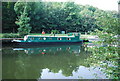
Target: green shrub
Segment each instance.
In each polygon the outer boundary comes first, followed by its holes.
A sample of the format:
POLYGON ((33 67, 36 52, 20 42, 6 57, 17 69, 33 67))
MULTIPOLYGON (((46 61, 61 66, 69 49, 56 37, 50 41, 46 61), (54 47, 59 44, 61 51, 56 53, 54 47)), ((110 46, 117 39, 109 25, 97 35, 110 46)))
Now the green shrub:
POLYGON ((55 34, 59 34, 59 31, 57 30, 51 30, 51 33, 55 34))
POLYGON ((20 36, 19 35, 10 33, 11 34, 3 34, 2 38, 20 38, 20 36))

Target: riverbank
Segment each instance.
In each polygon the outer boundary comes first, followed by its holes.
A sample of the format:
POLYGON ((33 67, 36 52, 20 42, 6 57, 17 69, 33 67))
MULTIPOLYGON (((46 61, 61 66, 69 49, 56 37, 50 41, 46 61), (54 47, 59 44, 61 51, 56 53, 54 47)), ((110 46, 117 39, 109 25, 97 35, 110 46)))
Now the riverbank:
MULTIPOLYGON (((16 38, 17 37, 12 37, 13 35, 17 35, 16 36, 20 34, 16 33, 0 33, 0 38, 16 38), (9 37, 9 36, 10 36, 11 37, 9 37)), ((44 35, 40 33, 31 33, 28 35, 39 35, 46 36, 50 36, 52 34, 44 34, 44 35)), ((81 34, 81 38, 84 38, 93 36, 94 35, 86 34, 81 34)), ((68 34, 54 34, 57 36, 68 36, 68 34)), ((17 38, 19 38, 18 36, 17 38)))

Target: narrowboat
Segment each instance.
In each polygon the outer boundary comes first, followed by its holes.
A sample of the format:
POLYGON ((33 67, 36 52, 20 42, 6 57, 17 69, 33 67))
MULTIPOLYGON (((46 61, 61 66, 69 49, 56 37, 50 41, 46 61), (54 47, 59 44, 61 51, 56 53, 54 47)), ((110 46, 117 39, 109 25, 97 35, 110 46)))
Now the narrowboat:
POLYGON ((34 46, 39 45, 50 45, 57 44, 55 45, 61 44, 59 45, 64 44, 77 44, 82 42, 82 40, 80 38, 80 34, 78 33, 71 33, 73 34, 70 33, 66 36, 48 36, 34 35, 28 35, 24 36, 24 40, 12 40, 12 42, 18 45, 27 46, 32 45, 36 45, 34 46))

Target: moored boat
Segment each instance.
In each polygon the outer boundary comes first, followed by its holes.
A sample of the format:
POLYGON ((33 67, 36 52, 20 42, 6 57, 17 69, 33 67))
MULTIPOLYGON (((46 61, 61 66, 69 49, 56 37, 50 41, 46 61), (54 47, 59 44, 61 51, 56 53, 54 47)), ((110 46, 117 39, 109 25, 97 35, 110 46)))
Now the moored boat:
POLYGON ((78 33, 71 33, 73 34, 68 34, 68 36, 48 36, 34 35, 28 35, 24 36, 24 40, 13 40, 12 42, 18 45, 22 45, 26 46, 29 45, 27 46, 32 45, 49 45, 58 44, 56 45, 61 44, 77 44, 82 42, 82 40, 80 38, 80 34, 78 33))

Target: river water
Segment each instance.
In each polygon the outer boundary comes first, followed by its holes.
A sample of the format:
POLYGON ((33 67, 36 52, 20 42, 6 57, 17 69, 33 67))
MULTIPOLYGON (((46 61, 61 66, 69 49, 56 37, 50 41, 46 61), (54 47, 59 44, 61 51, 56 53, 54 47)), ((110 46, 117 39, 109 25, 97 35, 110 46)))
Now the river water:
POLYGON ((99 68, 90 67, 86 62, 86 60, 91 54, 91 52, 86 50, 84 46, 85 45, 79 44, 81 45, 52 45, 48 46, 30 47, 25 48, 27 47, 22 48, 10 46, 6 46, 2 47, 2 78, 5 79, 106 79, 105 74, 100 71, 99 68))

